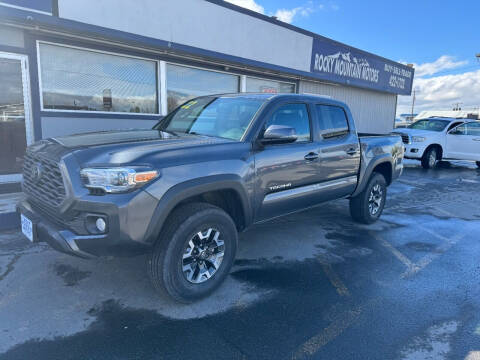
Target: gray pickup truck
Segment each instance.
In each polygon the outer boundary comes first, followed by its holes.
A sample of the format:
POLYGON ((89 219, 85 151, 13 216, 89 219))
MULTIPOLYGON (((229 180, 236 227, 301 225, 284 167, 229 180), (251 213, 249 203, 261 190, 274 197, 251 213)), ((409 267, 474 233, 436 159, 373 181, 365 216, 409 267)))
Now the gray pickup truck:
POLYGON ((352 218, 367 224, 378 220, 385 204, 387 188, 402 172, 404 148, 399 135, 358 135, 349 109, 345 104, 326 97, 301 95, 233 94, 200 97, 187 102, 162 119, 153 129, 98 132, 42 140, 29 147, 24 158, 23 187, 26 198, 16 207, 21 215, 22 231, 32 242, 45 241, 58 251, 83 257, 112 256, 130 256, 148 252, 148 272, 155 287, 178 301, 190 302, 205 296, 218 287, 228 274, 235 257, 238 233, 254 224, 319 205, 332 199, 349 198, 352 218))

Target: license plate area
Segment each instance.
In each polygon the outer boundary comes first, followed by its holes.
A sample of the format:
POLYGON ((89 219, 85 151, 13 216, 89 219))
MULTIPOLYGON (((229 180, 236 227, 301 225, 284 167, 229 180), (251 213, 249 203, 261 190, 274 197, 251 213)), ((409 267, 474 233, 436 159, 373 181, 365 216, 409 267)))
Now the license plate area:
POLYGON ((35 242, 35 226, 34 222, 25 215, 21 213, 21 225, 22 233, 26 236, 29 241, 34 242, 35 242))

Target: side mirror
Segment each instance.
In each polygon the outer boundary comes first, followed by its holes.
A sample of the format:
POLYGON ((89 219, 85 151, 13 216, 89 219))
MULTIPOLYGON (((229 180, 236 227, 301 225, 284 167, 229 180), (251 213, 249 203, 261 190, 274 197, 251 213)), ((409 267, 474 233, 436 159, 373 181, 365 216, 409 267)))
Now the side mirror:
POLYGON ((262 144, 282 144, 295 142, 297 139, 297 137, 295 129, 291 127, 280 125, 270 125, 265 131, 262 138, 260 140, 262 144))

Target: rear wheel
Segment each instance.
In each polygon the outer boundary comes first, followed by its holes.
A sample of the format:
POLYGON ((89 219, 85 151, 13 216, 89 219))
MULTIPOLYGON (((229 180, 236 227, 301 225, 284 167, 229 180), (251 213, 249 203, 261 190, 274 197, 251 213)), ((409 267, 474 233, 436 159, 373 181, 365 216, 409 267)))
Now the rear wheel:
POLYGON ((432 147, 425 152, 421 160, 422 167, 426 169, 430 169, 434 167, 439 159, 438 149, 436 147, 432 147))
POLYGON ((234 223, 228 214, 221 209, 210 204, 198 203, 191 203, 178 208, 167 220, 166 228, 162 233, 149 257, 148 262, 149 275, 155 288, 162 293, 166 293, 175 300, 184 303, 192 302, 208 295, 216 289, 224 280, 228 274, 234 261, 237 245, 237 231, 234 223))
POLYGON ((373 173, 365 189, 358 195, 350 199, 350 212, 353 219, 364 224, 370 224, 378 220, 382 213, 385 205, 387 190, 387 185, 384 175, 377 173, 373 173))
POLYGON ((476 163, 477 167, 479 167, 480 169, 480 161, 477 161, 476 163))

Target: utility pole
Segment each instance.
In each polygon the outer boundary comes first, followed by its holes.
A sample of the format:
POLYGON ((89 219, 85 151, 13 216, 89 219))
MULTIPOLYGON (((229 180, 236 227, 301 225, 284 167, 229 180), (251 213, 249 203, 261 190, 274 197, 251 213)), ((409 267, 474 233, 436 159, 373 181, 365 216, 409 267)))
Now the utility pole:
POLYGON ((414 114, 414 108, 416 96, 416 89, 413 89, 412 103, 411 112, 411 119, 413 122, 414 114))
POLYGON ((454 103, 453 111, 459 111, 461 110, 461 106, 460 105, 464 103, 460 102, 456 102, 458 103, 454 103))

